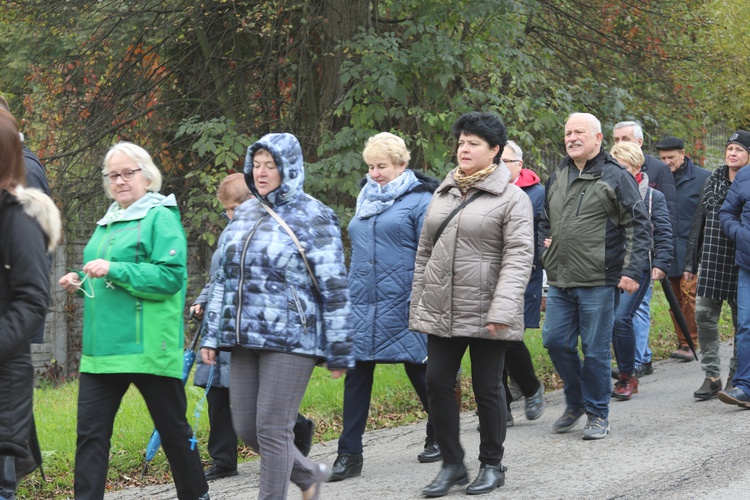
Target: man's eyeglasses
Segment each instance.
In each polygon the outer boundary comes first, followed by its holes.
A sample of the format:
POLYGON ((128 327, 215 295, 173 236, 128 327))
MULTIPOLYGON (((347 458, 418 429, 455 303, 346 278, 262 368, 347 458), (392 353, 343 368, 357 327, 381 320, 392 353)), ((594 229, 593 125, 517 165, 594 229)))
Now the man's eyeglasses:
POLYGON ((514 163, 522 161, 520 160, 511 160, 501 159, 502 162, 507 164, 508 163, 514 163))
POLYGON ((112 184, 117 182, 118 177, 122 177, 123 181, 127 182, 133 179, 136 173, 137 172, 143 170, 140 168, 137 169, 129 170, 125 170, 120 173, 116 173, 106 174, 103 176, 108 182, 112 184))

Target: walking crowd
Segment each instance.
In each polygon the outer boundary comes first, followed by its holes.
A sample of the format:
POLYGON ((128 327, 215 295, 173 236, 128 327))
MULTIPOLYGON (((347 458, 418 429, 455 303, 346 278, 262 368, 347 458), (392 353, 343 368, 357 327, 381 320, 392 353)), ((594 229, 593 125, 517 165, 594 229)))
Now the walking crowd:
MULTIPOLYGON (((527 420, 537 420, 545 410, 544 391, 523 338, 525 329, 542 327, 542 341, 563 384, 566 408, 552 426, 552 433, 568 433, 584 416, 583 440, 603 440, 610 432, 610 400, 629 401, 639 390, 638 379, 654 372, 648 343, 653 282, 658 280, 676 296, 674 358, 692 361, 691 342, 699 345, 705 379, 693 397, 750 408, 750 173, 750 132, 739 130, 727 139, 724 165, 712 173, 693 164, 680 138, 667 137, 655 144, 661 161, 642 152, 643 132, 639 124, 628 120, 614 125, 612 151, 605 150, 600 120, 588 113, 571 113, 564 126, 565 157, 545 181, 524 165, 523 152, 495 113, 470 112, 453 123, 457 164, 441 182, 409 168, 410 154, 403 138, 385 131, 367 139, 362 155, 367 168, 348 230, 352 257, 347 270, 339 222, 331 208, 304 192, 305 169, 300 142, 291 133, 268 133, 248 148, 243 173, 229 175, 216 190, 228 222, 219 239, 205 287, 190 309, 201 322, 200 360, 194 383, 208 390, 211 465, 204 470, 186 414, 187 402, 183 386, 184 310, 187 286, 187 243, 174 195, 161 195, 162 176, 148 151, 130 142, 117 143, 105 155, 101 172, 105 194, 113 200, 83 251, 83 267, 60 278, 59 287, 84 299, 74 490, 76 499, 103 499, 114 420, 123 396, 132 383, 141 392, 170 463, 179 500, 209 499, 209 481, 237 474, 237 438, 260 454, 259 499, 285 499, 292 482, 306 500, 321 499, 323 483, 358 477, 365 466, 363 442, 377 364, 402 364, 427 415, 424 450, 415 458, 422 463, 443 461, 438 475, 421 490, 424 497, 441 497, 458 484, 470 495, 487 494, 505 484, 504 444, 508 427, 512 426, 510 380, 520 388, 527 420), (307 459, 313 426, 298 410, 315 366, 325 367, 334 379, 344 376, 343 429, 332 466, 307 459), (456 378, 467 350, 479 424, 478 475, 470 479, 460 438, 456 378), (724 301, 730 305, 736 334, 726 384, 720 370, 718 320, 724 301), (543 269, 548 281, 545 318, 541 323, 543 269)), ((13 116, 0 109, 0 259, 0 335, 4 390, 15 394, 2 399, 0 431, 0 499, 14 499, 16 461, 28 458, 32 437, 30 341, 43 322, 50 290, 47 255, 59 239, 59 216, 47 194, 25 186, 22 143, 13 116), (28 396, 28 405, 18 405, 20 392, 28 396)))

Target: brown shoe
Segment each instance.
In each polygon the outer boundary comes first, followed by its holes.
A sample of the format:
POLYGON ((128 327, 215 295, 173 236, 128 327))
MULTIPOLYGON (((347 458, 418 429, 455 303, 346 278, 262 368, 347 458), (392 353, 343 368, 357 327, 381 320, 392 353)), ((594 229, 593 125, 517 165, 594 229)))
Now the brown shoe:
POLYGON ((613 396, 620 401, 626 401, 630 399, 632 395, 638 392, 638 380, 634 374, 621 373, 613 391, 613 396))
POLYGON ((673 358, 685 361, 690 361, 694 360, 694 357, 688 346, 682 346, 670 354, 670 357, 673 358))

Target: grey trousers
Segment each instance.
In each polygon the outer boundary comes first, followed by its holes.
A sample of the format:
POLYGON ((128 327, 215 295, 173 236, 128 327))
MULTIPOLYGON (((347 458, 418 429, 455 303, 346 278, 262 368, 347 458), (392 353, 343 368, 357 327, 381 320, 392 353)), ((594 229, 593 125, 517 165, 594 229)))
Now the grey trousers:
POLYGON ((237 347, 232 350, 230 378, 230 398, 233 424, 238 436, 261 456, 259 499, 266 500, 286 499, 290 480, 304 491, 317 482, 320 471, 318 464, 303 456, 294 444, 293 430, 301 401, 316 363, 315 358, 298 355, 237 347))
MULTIPOLYGON (((718 327, 722 306, 725 301, 696 296, 695 318, 697 326, 701 355, 701 367, 707 377, 716 378, 720 377, 719 332, 718 327)), ((736 333, 737 327, 737 305, 736 300, 728 300, 732 316, 732 322, 736 333)), ((730 380, 735 371, 737 362, 737 345, 735 340, 733 354, 729 363, 730 380)))

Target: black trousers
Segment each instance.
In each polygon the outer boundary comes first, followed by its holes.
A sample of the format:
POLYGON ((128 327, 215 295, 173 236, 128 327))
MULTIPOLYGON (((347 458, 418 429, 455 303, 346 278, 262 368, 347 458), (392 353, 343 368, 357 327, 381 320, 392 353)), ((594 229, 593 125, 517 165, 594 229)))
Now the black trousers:
POLYGON ((472 385, 477 405, 480 427, 479 461, 484 464, 497 465, 502 461, 504 440, 506 435, 506 420, 507 412, 504 387, 497 381, 501 381, 505 358, 506 341, 459 337, 446 338, 428 335, 428 359, 426 376, 430 414, 435 431, 436 438, 445 464, 459 464, 464 462, 464 451, 460 443, 459 409, 454 390, 457 375, 465 350, 469 348, 472 367, 472 385))
POLYGON ((531 397, 538 391, 541 385, 535 374, 534 368, 529 350, 523 341, 506 341, 505 367, 503 374, 503 384, 505 389, 507 410, 510 410, 510 406, 512 399, 508 385, 508 375, 512 376, 516 381, 524 397, 531 397))
MULTIPOLYGON (((123 397, 131 384, 135 385, 142 394, 155 425, 161 436, 163 448, 172 469, 178 500, 194 500, 207 492, 208 488, 197 447, 191 449, 191 440, 193 434, 186 417, 187 404, 183 385, 180 379, 155 375, 131 373, 113 374, 97 374, 81 373, 78 402, 77 441, 74 488, 76 500, 101 500, 104 496, 111 439, 115 417, 123 397)), ((144 436, 144 443, 148 440, 148 436, 144 436)))
MULTIPOLYGON (((354 369, 348 370, 345 376, 343 411, 343 430, 338 442, 338 454, 359 454, 363 453, 362 437, 365 431, 370 407, 374 373, 377 363, 373 361, 357 361, 354 369)), ((433 432, 428 403, 426 381, 426 364, 405 363, 402 364, 422 404, 424 410, 428 415, 426 434, 428 439, 433 438, 433 432)))
POLYGON ((208 405, 208 413, 210 428, 207 448, 215 466, 226 469, 237 469, 237 454, 238 438, 232 424, 229 393, 229 389, 221 387, 211 387, 208 392, 206 398, 208 405))

